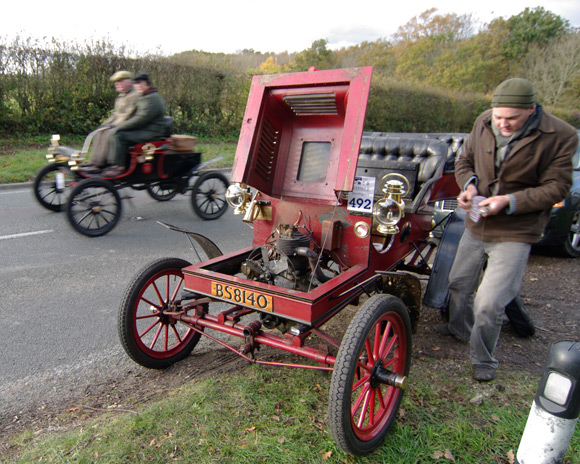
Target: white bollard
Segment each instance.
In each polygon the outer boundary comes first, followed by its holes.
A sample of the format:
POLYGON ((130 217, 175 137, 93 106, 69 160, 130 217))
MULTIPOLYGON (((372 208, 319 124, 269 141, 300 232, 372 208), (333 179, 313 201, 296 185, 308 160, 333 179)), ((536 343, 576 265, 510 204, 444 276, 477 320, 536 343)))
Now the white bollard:
POLYGON ((518 450, 515 464, 562 464, 577 423, 580 412, 580 343, 571 341, 561 341, 553 344, 550 348, 546 364, 518 450))

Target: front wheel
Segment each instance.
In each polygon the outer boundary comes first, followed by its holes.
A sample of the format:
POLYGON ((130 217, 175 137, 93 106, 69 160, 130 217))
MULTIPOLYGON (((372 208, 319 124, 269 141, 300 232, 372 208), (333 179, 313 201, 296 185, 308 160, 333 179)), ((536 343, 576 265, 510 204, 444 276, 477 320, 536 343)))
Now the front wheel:
POLYGON ((72 191, 68 200, 67 207, 67 216, 72 227, 79 233, 92 237, 102 236, 110 231, 115 227, 119 220, 121 215, 121 200, 118 192, 113 184, 103 179, 87 179, 80 182, 72 191))
POLYGON ((403 389, 410 366, 411 352, 411 324, 408 310, 400 299, 393 296, 380 294, 371 297, 359 310, 349 325, 337 354, 330 386, 329 403, 329 426, 335 442, 348 454, 360 456, 370 453, 380 445, 394 422, 403 396, 403 389))
MULTIPOLYGON (((200 339, 200 334, 193 329, 179 322, 175 315, 188 313, 182 308, 181 295, 183 288, 183 269, 191 264, 187 261, 177 258, 163 258, 148 265, 137 274, 127 289, 120 307, 118 326, 119 338, 126 353, 137 363, 147 368, 164 369, 188 356, 200 339)), ((188 309, 195 308, 195 305, 188 305, 188 309)), ((206 304, 201 310, 207 310, 206 304)))
POLYGON ((52 211, 58 212, 62 211, 67 199, 69 188, 75 180, 74 176, 65 164, 59 163, 51 163, 40 168, 36 173, 33 184, 33 189, 35 197, 42 207, 52 211))
POLYGON ((191 199, 193 208, 197 215, 205 220, 213 220, 222 216, 227 209, 227 203, 225 197, 226 191, 229 185, 227 178, 223 174, 213 171, 202 174, 196 181, 192 189, 192 195, 191 199))

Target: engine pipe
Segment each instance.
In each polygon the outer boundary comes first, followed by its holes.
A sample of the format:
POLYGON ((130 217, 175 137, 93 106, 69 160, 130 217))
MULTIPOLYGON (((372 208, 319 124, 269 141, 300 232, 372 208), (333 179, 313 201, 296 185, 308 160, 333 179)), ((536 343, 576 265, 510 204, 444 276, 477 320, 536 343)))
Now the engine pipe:
POLYGON ((297 247, 295 250, 296 255, 300 256, 307 257, 312 271, 320 283, 324 283, 332 279, 332 277, 326 276, 318 264, 319 255, 315 251, 310 248, 306 247, 297 247))

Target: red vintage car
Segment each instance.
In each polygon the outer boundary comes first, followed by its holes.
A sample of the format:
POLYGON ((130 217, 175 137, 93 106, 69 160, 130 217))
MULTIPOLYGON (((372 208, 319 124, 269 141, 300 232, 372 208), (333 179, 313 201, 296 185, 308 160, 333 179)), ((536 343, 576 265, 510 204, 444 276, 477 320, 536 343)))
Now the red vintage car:
POLYGON ((254 76, 238 144, 227 199, 240 219, 253 227, 253 242, 243 249, 223 255, 216 244, 206 237, 182 230, 198 243, 209 259, 192 264, 178 257, 156 260, 137 274, 128 288, 120 307, 119 334, 124 349, 135 362, 150 368, 164 368, 188 356, 202 337, 207 337, 254 363, 273 364, 260 358, 258 350, 261 345, 278 348, 310 360, 282 365, 332 371, 328 423, 336 443, 348 454, 365 455, 378 448, 394 421, 402 399, 410 367, 412 334, 416 329, 421 307, 421 286, 417 274, 430 274, 428 262, 436 246, 430 238, 433 201, 457 196, 458 188, 452 175, 443 174, 448 152, 428 150, 406 152, 396 157, 387 156, 385 150, 370 157, 359 156, 372 71, 372 67, 254 76), (340 342, 325 330, 325 324, 348 306, 361 304, 340 342), (217 333, 227 336, 225 342, 217 333))

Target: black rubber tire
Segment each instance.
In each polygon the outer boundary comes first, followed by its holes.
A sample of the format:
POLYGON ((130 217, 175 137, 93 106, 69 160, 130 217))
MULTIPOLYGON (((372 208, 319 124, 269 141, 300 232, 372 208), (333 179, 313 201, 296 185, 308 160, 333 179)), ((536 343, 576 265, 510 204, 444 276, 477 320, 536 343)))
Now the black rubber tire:
POLYGON ((215 220, 222 216, 226 211, 228 207, 225 197, 226 191, 229 185, 227 178, 221 173, 213 171, 209 171, 201 175, 193 185, 191 198, 192 206, 196 214, 201 218, 205 220, 215 220))
POLYGON ((411 357, 411 323, 408 310, 400 299, 391 295, 380 294, 372 297, 359 309, 346 330, 336 358, 330 385, 328 420, 332 436, 339 447, 347 453, 356 456, 368 455, 381 444, 395 420, 404 392, 401 388, 378 383, 373 369, 381 363, 393 373, 403 376, 408 376, 411 357), (381 344, 374 342, 377 335, 380 341, 385 343, 387 349, 380 350, 381 344), (366 404, 368 408, 361 418, 360 414, 366 404), (366 347, 372 348, 370 354, 366 347), (373 417, 368 414, 372 409, 373 417))
MULTIPOLYGON (((182 269, 190 265, 187 261, 177 258, 163 258, 153 262, 142 269, 133 279, 126 291, 120 307, 118 319, 118 333, 121 344, 129 357, 142 366, 154 369, 163 369, 187 357, 198 343, 201 335, 194 330, 180 323, 170 316, 163 314, 168 308, 173 312, 180 312, 180 297, 179 290, 182 290, 183 276, 182 269)), ((206 304, 204 310, 208 310, 206 304)))
POLYGON ((104 235, 109 232, 117 225, 122 213, 122 208, 121 199, 117 190, 111 182, 101 179, 85 179, 78 184, 71 192, 66 207, 67 217, 71 225, 77 232, 90 237, 95 237, 104 235))
POLYGON ((169 182, 155 182, 147 186, 147 191, 150 196, 154 199, 161 202, 170 200, 174 198, 179 192, 179 188, 178 184, 169 182))
POLYGON ((573 258, 577 258, 580 257, 580 207, 575 212, 572 219, 570 226, 570 230, 567 238, 563 245, 563 250, 566 255, 573 258))
POLYGON ((52 163, 42 167, 36 172, 33 184, 33 189, 35 197, 42 207, 55 212, 59 212, 63 210, 66 203, 69 190, 68 188, 73 177, 71 172, 65 164, 59 163, 52 163), (61 171, 65 176, 65 187, 62 189, 57 188, 55 174, 61 171), (67 176, 71 178, 68 181, 66 178, 67 176))

